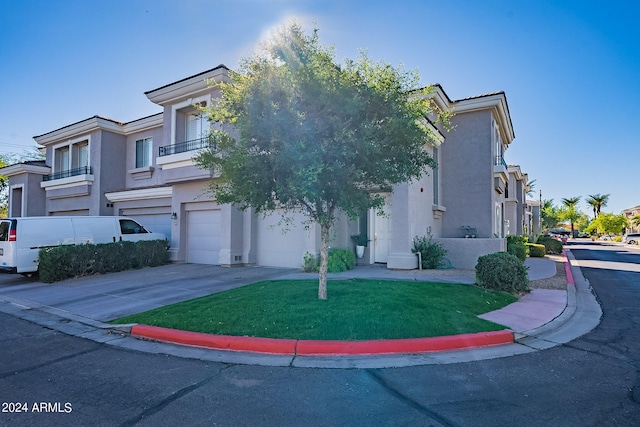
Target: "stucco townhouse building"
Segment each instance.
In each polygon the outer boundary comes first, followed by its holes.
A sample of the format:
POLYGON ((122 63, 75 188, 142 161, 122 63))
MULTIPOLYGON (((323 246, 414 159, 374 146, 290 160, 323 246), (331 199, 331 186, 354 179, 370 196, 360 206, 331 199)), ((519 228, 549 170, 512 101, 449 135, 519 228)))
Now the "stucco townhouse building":
MULTIPOLYGON (((35 141, 44 148, 46 160, 20 163, 2 168, 0 174, 9 177, 9 216, 74 215, 122 215, 134 218, 153 231, 165 233, 170 242, 170 259, 176 262, 215 264, 226 266, 250 265, 300 267, 306 253, 319 254, 319 228, 303 226, 304 217, 300 214, 285 234, 279 225, 280 215, 258 216, 250 209, 241 211, 230 205, 218 205, 206 190, 207 183, 216 177, 210 171, 197 168, 192 159, 195 153, 208 146, 209 122, 197 107, 208 105, 220 92, 208 82, 229 81, 228 67, 220 66, 146 92, 147 99, 160 107, 157 114, 124 123, 96 115, 35 137, 35 141)), ((361 263, 382 263, 393 269, 417 269, 417 257, 411 251, 415 236, 431 235, 449 250, 448 258, 456 268, 473 268, 479 255, 506 249, 505 235, 534 232, 535 217, 526 199, 527 176, 516 166, 507 166, 503 156, 515 137, 505 93, 497 92, 452 101, 441 86, 436 85, 433 97, 440 108, 454 112, 451 130, 446 131, 436 124, 437 144, 426 147, 439 166, 420 179, 398 185, 387 197, 386 215, 378 215, 372 210, 365 212, 355 222, 341 216, 333 228, 331 247, 352 248, 351 235, 365 232, 370 240, 361 263)))

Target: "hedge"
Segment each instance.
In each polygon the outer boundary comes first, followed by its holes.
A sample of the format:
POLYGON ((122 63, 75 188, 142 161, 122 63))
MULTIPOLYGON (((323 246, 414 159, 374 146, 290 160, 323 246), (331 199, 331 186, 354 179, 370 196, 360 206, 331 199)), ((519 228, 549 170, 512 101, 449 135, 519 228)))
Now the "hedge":
POLYGON ((504 252, 497 252, 479 257, 475 268, 476 276, 476 282, 479 286, 487 289, 508 292, 513 294, 529 291, 528 267, 514 255, 504 252))
POLYGON ((507 235, 507 252, 517 257, 520 261, 524 262, 526 260, 527 252, 526 241, 527 243, 527 238, 523 236, 511 235, 507 235))
POLYGON ((112 272, 163 265, 168 262, 167 240, 162 240, 131 242, 126 241, 104 244, 67 245, 40 249, 39 255, 39 270, 40 282, 49 283, 70 278, 112 272))
POLYGON ((527 246, 529 250, 529 256, 532 257, 544 257, 546 254, 546 249, 544 245, 540 244, 536 244, 528 243, 527 246))
POLYGON ((328 272, 333 273, 346 271, 354 268, 356 259, 353 251, 348 249, 344 249, 334 248, 329 251, 328 256, 328 272))
POLYGON ((537 243, 544 245, 547 254, 561 254, 563 245, 560 241, 556 240, 549 236, 543 236, 545 235, 539 237, 537 243))
MULTIPOLYGON (((338 273, 353 269, 355 266, 356 258, 353 250, 337 248, 330 248, 328 254, 328 266, 327 271, 330 273, 338 273)), ((308 252, 306 252, 303 258, 303 270, 306 272, 319 272, 320 262, 318 257, 308 252)))
POLYGON ((414 246, 411 253, 421 253, 422 268, 427 269, 437 269, 441 267, 444 258, 448 252, 439 242, 433 242, 431 236, 428 238, 425 236, 420 237, 416 236, 414 239, 414 246))

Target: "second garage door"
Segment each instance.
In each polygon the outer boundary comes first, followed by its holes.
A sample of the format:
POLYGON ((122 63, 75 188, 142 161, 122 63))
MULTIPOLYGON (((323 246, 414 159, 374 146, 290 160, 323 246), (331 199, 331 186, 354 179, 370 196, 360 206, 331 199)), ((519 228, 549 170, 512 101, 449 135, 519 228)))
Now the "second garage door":
POLYGON ((207 210, 205 211, 189 211, 187 214, 187 231, 186 254, 186 260, 188 263, 211 264, 219 264, 219 254, 221 246, 221 214, 220 210, 207 210))

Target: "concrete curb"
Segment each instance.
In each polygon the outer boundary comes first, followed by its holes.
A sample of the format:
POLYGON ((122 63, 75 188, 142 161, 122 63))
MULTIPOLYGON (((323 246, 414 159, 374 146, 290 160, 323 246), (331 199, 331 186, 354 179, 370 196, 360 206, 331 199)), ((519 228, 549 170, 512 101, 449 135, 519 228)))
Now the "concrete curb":
POLYGON ((514 333, 507 330, 426 338, 356 341, 275 339, 267 338, 230 336, 206 334, 144 325, 136 325, 131 328, 131 336, 158 341, 222 350, 246 351, 258 353, 262 353, 297 356, 330 355, 330 356, 351 355, 411 354, 485 347, 495 345, 509 344, 514 342, 514 333))

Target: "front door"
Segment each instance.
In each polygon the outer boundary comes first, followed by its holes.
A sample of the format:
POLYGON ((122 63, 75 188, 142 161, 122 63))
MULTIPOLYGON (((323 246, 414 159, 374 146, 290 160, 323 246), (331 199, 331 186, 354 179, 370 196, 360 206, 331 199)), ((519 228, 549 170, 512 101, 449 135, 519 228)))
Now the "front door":
POLYGON ((388 201, 384 208, 385 215, 380 215, 374 212, 373 231, 373 239, 374 263, 387 263, 389 252, 389 248, 391 233, 391 219, 389 215, 391 211, 389 202, 388 201))

